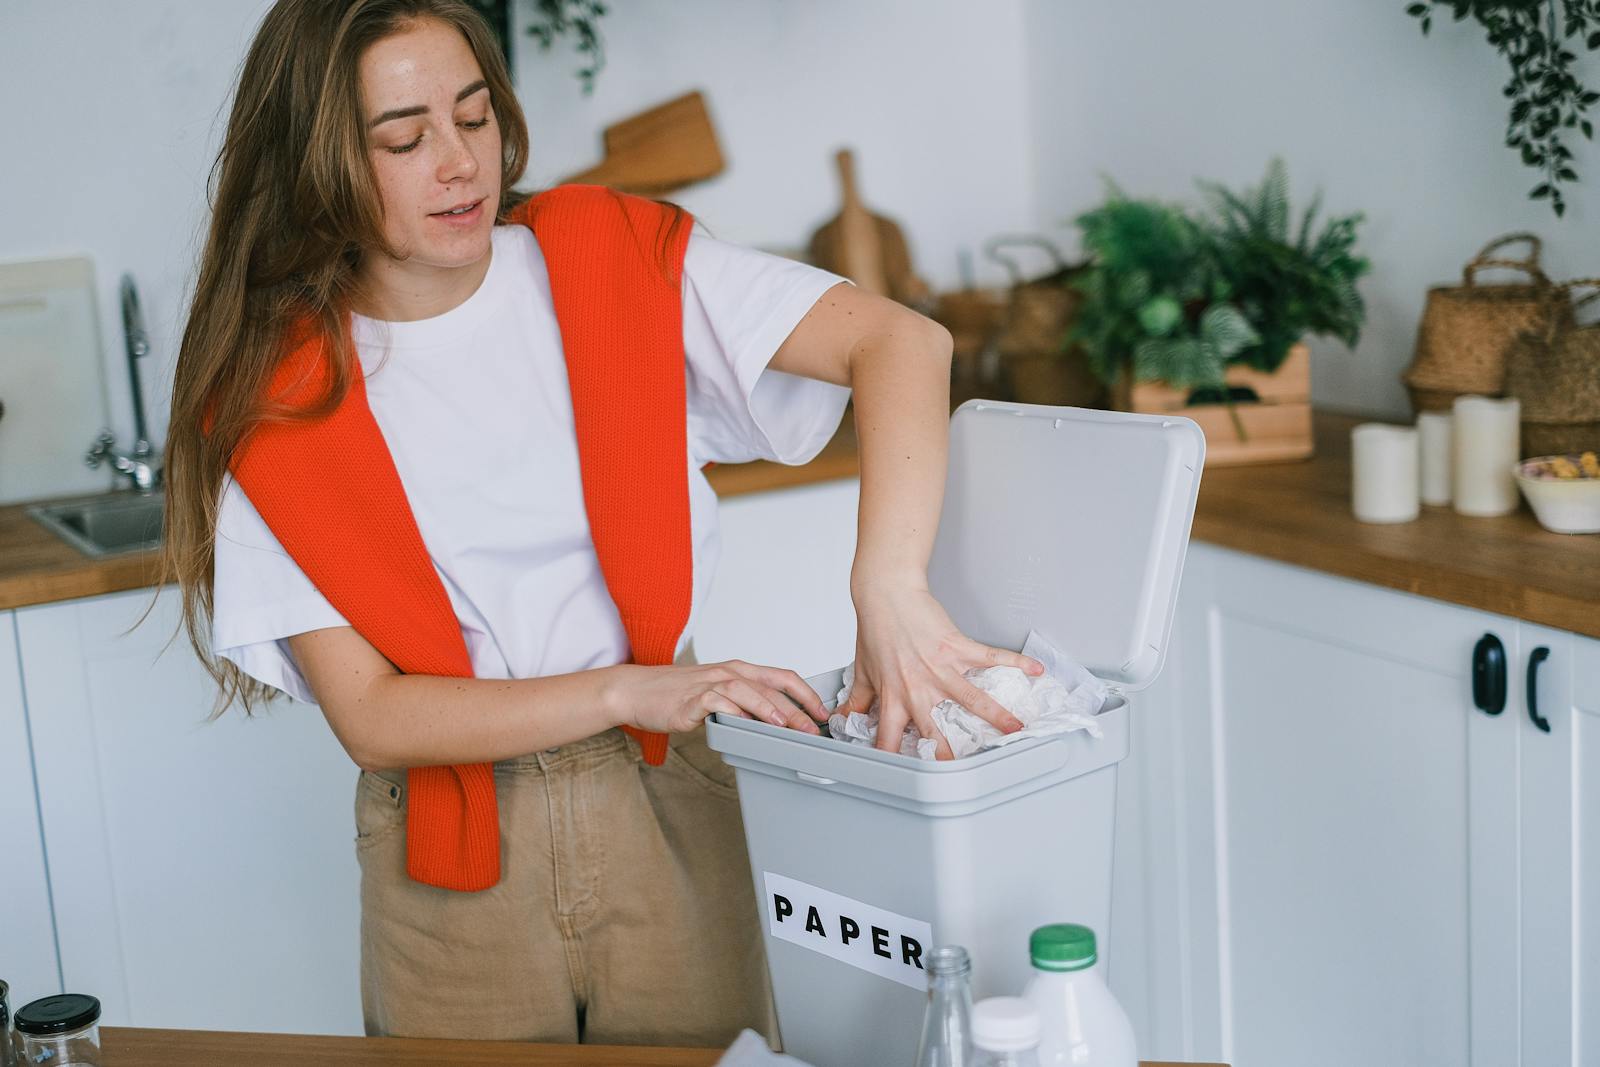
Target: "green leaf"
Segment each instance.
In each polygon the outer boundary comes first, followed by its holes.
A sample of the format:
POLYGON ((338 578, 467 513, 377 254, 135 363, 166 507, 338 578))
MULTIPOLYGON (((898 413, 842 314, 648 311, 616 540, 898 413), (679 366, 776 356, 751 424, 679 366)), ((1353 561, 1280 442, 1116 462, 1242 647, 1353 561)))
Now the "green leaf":
POLYGON ((1156 337, 1167 336, 1181 322, 1183 313, 1181 304, 1172 296, 1164 294, 1150 299, 1140 306, 1137 315, 1140 325, 1149 336, 1156 337))
POLYGON ((1224 360, 1214 346, 1208 345, 1195 338, 1163 338, 1146 340, 1134 348, 1134 376, 1139 380, 1161 380, 1177 388, 1191 388, 1201 385, 1222 384, 1225 371, 1224 360))
POLYGON ((1231 305, 1224 304, 1211 306, 1201 317, 1200 326, 1201 339, 1215 348, 1223 362, 1231 358, 1244 348, 1261 342, 1260 335, 1237 309, 1231 305))
POLYGON ((1529 195, 1531 199, 1542 199, 1550 196, 1552 190, 1548 182, 1535 187, 1529 195))

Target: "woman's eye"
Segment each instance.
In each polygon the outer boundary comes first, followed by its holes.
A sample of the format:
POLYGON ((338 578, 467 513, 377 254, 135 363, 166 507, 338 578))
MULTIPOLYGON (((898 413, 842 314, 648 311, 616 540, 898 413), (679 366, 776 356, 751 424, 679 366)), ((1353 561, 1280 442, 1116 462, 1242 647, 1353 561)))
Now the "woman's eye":
MULTIPOLYGON (((392 147, 386 146, 385 150, 393 154, 403 154, 411 151, 419 145, 422 139, 420 134, 416 139, 406 145, 392 147)), ((487 116, 479 120, 463 122, 462 126, 470 130, 477 130, 486 127, 490 120, 487 116)))

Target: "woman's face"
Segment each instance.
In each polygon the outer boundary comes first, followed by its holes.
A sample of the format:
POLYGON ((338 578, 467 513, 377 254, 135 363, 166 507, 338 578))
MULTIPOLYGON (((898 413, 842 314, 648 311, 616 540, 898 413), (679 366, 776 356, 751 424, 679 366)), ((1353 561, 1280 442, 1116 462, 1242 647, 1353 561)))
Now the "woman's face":
POLYGON ((484 78, 470 46, 458 30, 432 19, 420 19, 406 29, 372 44, 360 58, 359 72, 368 150, 382 201, 385 234, 392 247, 405 257, 406 271, 416 268, 459 268, 478 263, 487 253, 500 195, 502 142, 484 78), (463 205, 472 205, 465 213, 446 214, 463 205))

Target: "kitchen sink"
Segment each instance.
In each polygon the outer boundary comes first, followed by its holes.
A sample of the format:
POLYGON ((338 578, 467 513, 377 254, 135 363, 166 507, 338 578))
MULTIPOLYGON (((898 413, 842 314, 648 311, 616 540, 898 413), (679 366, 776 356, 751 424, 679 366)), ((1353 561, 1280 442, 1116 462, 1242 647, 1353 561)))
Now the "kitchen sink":
POLYGON ((160 546, 163 532, 164 493, 159 491, 146 495, 128 491, 69 501, 37 506, 27 509, 28 514, 85 555, 98 558, 154 549, 160 546))

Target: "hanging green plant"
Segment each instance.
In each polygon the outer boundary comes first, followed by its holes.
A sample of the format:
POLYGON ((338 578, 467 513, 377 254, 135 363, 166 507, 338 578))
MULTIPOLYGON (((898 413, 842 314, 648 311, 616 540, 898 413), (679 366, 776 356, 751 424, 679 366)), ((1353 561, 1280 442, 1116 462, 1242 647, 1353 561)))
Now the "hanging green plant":
POLYGON ((605 64, 604 45, 598 21, 608 13, 608 7, 599 0, 537 0, 535 17, 526 31, 539 39, 542 50, 549 51, 557 38, 570 34, 576 37, 575 49, 589 61, 577 73, 585 95, 592 93, 595 78, 605 64))
POLYGON ((1600 0, 1421 0, 1407 4, 1406 12, 1419 20, 1424 36, 1430 31, 1435 7, 1447 7, 1457 22, 1471 17, 1486 30, 1488 42, 1507 59, 1512 73, 1502 92, 1511 102, 1505 138, 1506 146, 1518 152, 1524 164, 1540 172, 1541 180, 1529 191, 1530 199, 1547 199, 1558 217, 1565 213, 1562 185, 1580 179, 1572 164, 1573 154, 1564 139, 1572 129, 1593 140, 1593 125, 1586 113, 1600 98, 1600 93, 1587 88, 1574 73, 1578 58, 1575 48, 1600 50, 1600 0))

